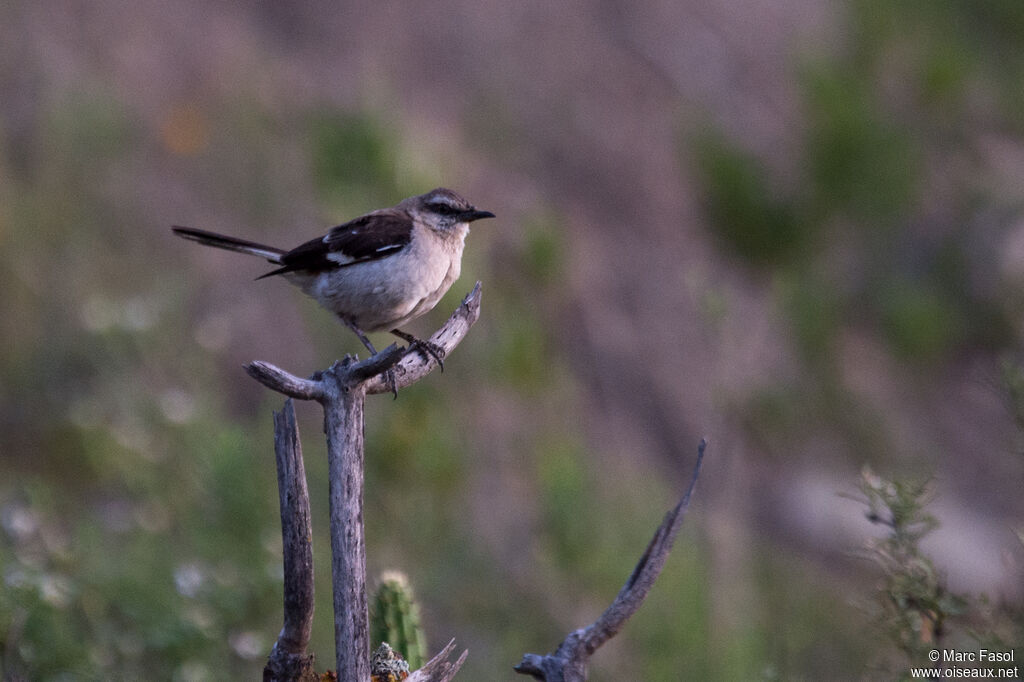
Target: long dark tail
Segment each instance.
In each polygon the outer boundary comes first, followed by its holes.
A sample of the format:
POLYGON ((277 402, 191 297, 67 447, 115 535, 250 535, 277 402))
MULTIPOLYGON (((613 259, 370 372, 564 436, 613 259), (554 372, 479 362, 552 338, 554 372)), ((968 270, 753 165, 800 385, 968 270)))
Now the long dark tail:
POLYGON ((249 241, 194 228, 178 226, 172 226, 173 232, 183 238, 208 246, 259 256, 265 258, 270 262, 280 264, 282 255, 287 252, 281 249, 249 241))

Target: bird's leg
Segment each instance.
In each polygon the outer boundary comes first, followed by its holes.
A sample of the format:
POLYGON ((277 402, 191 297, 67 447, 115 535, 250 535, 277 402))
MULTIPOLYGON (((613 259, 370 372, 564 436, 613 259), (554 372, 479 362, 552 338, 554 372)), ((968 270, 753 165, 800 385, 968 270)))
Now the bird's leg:
POLYGON ((440 346, 431 342, 422 340, 412 335, 398 329, 392 329, 391 333, 409 343, 410 348, 414 348, 421 352, 425 357, 432 358, 436 361, 442 373, 444 369, 443 359, 444 351, 440 346))
POLYGON ((356 334, 359 339, 372 355, 376 355, 377 353, 376 349, 362 330, 346 317, 338 316, 341 320, 352 332, 356 334))
MULTIPOLYGON (((360 340, 372 355, 376 355, 377 352, 373 345, 363 331, 349 319, 345 317, 339 316, 342 321, 360 340)), ((386 373, 386 384, 390 386, 395 399, 398 397, 397 382, 393 368, 389 368, 386 373)))

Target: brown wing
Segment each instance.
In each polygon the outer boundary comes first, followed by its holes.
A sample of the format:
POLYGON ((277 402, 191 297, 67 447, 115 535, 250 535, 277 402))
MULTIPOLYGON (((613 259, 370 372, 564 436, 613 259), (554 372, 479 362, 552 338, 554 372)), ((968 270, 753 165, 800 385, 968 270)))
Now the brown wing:
POLYGON ((411 242, 413 221, 407 212, 396 209, 383 209, 360 217, 333 228, 324 237, 313 239, 281 255, 282 267, 265 274, 261 278, 293 271, 317 272, 383 258, 395 254, 411 242))

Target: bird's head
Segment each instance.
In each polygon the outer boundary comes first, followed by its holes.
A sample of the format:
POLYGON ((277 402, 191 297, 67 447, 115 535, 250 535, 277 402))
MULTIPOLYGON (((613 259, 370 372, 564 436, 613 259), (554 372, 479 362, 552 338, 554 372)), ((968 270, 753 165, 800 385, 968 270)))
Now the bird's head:
POLYGON ((472 222, 480 219, 496 217, 492 212, 478 209, 457 193, 451 190, 443 188, 437 188, 425 194, 406 199, 399 205, 412 215, 419 218, 435 230, 444 231, 450 230, 457 225, 472 222))

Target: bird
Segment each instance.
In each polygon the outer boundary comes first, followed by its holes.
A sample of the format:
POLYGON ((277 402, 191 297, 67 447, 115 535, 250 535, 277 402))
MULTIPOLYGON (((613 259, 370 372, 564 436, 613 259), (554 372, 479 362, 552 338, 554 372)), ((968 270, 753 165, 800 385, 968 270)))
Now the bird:
MULTIPOLYGON (((305 242, 289 250, 195 228, 175 225, 171 230, 178 236, 204 245, 261 257, 278 267, 260 276, 256 280, 279 276, 296 286, 333 314, 356 335, 371 354, 378 353, 365 334, 372 332, 387 331, 407 342, 410 347, 434 358, 443 370, 443 349, 402 330, 402 326, 432 310, 460 275, 461 259, 471 222, 496 216, 492 212, 478 209, 455 191, 440 187, 427 193, 407 198, 392 207, 375 210, 332 228, 324 235, 305 242)), ((393 372, 389 372, 389 382, 397 398, 393 372)))

